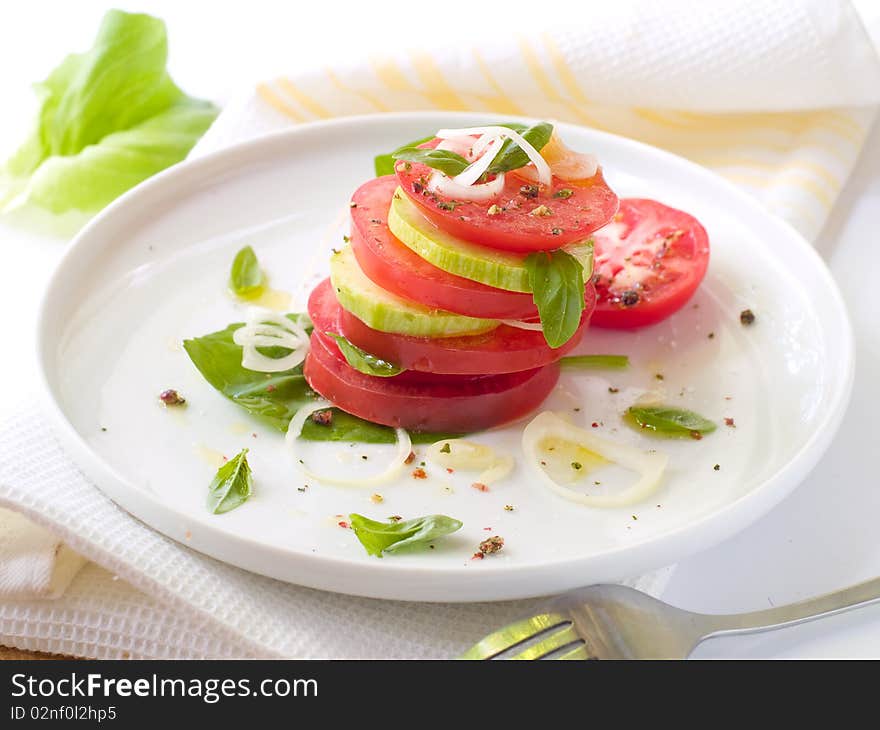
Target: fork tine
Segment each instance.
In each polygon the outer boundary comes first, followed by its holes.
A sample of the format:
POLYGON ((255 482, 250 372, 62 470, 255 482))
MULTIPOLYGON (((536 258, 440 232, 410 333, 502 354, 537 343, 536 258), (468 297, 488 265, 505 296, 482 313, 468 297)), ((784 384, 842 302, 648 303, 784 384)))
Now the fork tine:
POLYGON ((580 644, 563 653, 557 654, 550 658, 554 660, 587 660, 591 658, 584 644, 580 644))
POLYGON ((549 635, 510 658, 514 660, 535 660, 540 659, 555 651, 566 647, 581 640, 575 631, 573 625, 569 625, 564 628, 549 635))
POLYGON ((468 660, 479 660, 490 659, 504 651, 532 638, 545 631, 555 628, 561 624, 569 622, 566 617, 557 613, 548 613, 534 616, 508 625, 488 635, 458 658, 468 660))

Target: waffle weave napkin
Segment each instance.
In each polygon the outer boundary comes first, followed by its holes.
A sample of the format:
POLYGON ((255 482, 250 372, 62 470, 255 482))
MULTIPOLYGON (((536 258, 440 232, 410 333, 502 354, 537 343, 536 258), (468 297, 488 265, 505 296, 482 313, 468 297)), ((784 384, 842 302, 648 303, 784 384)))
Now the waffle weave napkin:
MULTIPOLYGON (((574 122, 647 141, 702 163, 739 184, 811 238, 817 234, 856 161, 880 101, 880 58, 874 40, 880 27, 878 7, 861 2, 862 13, 843 0, 746 0, 726 4, 658 3, 639 1, 609 4, 559 29, 550 28, 500 42, 407 48, 347 66, 317 68, 265 82, 233 101, 194 151, 196 155, 296 123, 346 115, 398 110, 441 109, 517 114, 574 122)), ((0 507, 0 569, 0 644, 91 657, 446 657, 455 655, 488 631, 537 607, 540 601, 446 605, 412 604, 347 597, 284 584, 213 561, 163 537, 118 508, 80 474, 55 443, 38 408, 30 402, 0 428, 0 507)), ((668 569, 628 582, 657 595, 668 577, 668 569)))

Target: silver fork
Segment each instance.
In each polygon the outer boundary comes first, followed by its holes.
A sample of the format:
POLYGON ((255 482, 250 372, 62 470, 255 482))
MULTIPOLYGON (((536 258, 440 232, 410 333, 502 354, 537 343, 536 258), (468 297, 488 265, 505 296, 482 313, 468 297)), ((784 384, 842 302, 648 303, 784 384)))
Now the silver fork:
POLYGON ((566 594, 554 601, 551 611, 513 623, 487 636, 462 655, 461 659, 641 659, 686 658, 700 642, 711 637, 759 632, 790 626, 839 613, 880 601, 880 577, 854 586, 801 602, 748 613, 728 615, 711 615, 695 613, 676 608, 637 590, 619 585, 595 585, 566 594))

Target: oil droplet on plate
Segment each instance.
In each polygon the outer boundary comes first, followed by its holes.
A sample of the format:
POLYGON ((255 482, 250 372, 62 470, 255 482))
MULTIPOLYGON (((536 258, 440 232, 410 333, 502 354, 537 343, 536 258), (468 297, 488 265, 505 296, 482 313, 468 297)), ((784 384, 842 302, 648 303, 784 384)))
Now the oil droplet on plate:
POLYGON ((194 453, 203 461, 216 469, 223 465, 227 460, 224 454, 203 444, 198 444, 194 446, 194 453))
POLYGON ((277 312, 286 312, 290 310, 291 297, 290 293, 283 291, 266 287, 259 296, 249 300, 250 304, 277 312))

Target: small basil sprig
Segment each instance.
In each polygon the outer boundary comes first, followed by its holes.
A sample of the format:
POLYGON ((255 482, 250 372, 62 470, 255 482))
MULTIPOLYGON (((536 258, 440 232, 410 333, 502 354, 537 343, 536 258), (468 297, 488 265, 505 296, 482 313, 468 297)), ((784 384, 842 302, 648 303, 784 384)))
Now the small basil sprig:
POLYGON ((207 502, 208 510, 215 514, 220 514, 228 512, 244 504, 252 494, 252 473, 246 458, 249 449, 245 448, 218 469, 214 478, 209 487, 207 502))
POLYGON ((572 255, 562 250, 536 252, 528 255, 524 262, 529 278, 529 283, 542 325, 545 340, 551 348, 561 347, 573 336, 579 326, 585 303, 585 286, 583 265, 572 255))
POLYGON ((404 521, 384 523, 367 518, 359 514, 349 514, 349 523, 355 534, 369 555, 380 557, 385 553, 393 552, 403 548, 409 548, 425 545, 429 542, 456 531, 462 527, 462 521, 443 515, 431 515, 404 521))
MULTIPOLYGON (((394 153, 388 153, 379 155, 374 158, 374 167, 376 176, 379 177, 395 173, 394 164, 395 160, 394 153)), ((433 135, 408 143, 399 149, 417 148, 420 145, 433 139, 433 135)))
POLYGON ((348 363, 356 370, 365 374, 377 377, 390 377, 400 374, 404 369, 369 353, 351 343, 346 337, 330 332, 325 333, 334 340, 348 363))
POLYGON ((234 258, 229 277, 229 287, 236 296, 250 298, 258 295, 263 290, 265 282, 264 275, 252 246, 248 245, 241 249, 234 258))
POLYGON ((622 369, 628 367, 629 363, 629 358, 625 355, 604 355, 599 354, 593 355, 566 356, 560 359, 560 364, 563 368, 580 369, 622 369))
MULTIPOLYGON (((490 174, 497 174, 514 170, 529 164, 530 158, 519 146, 516 142, 510 139, 506 139, 487 171, 490 174)), ((501 125, 512 129, 517 132, 539 152, 550 140, 553 130, 553 124, 542 122, 529 127, 513 123, 501 125)))
POLYGON ((625 420, 636 427, 659 434, 671 436, 700 438, 705 434, 713 432, 716 428, 716 424, 710 420, 692 411, 669 406, 631 406, 626 413, 625 420))

